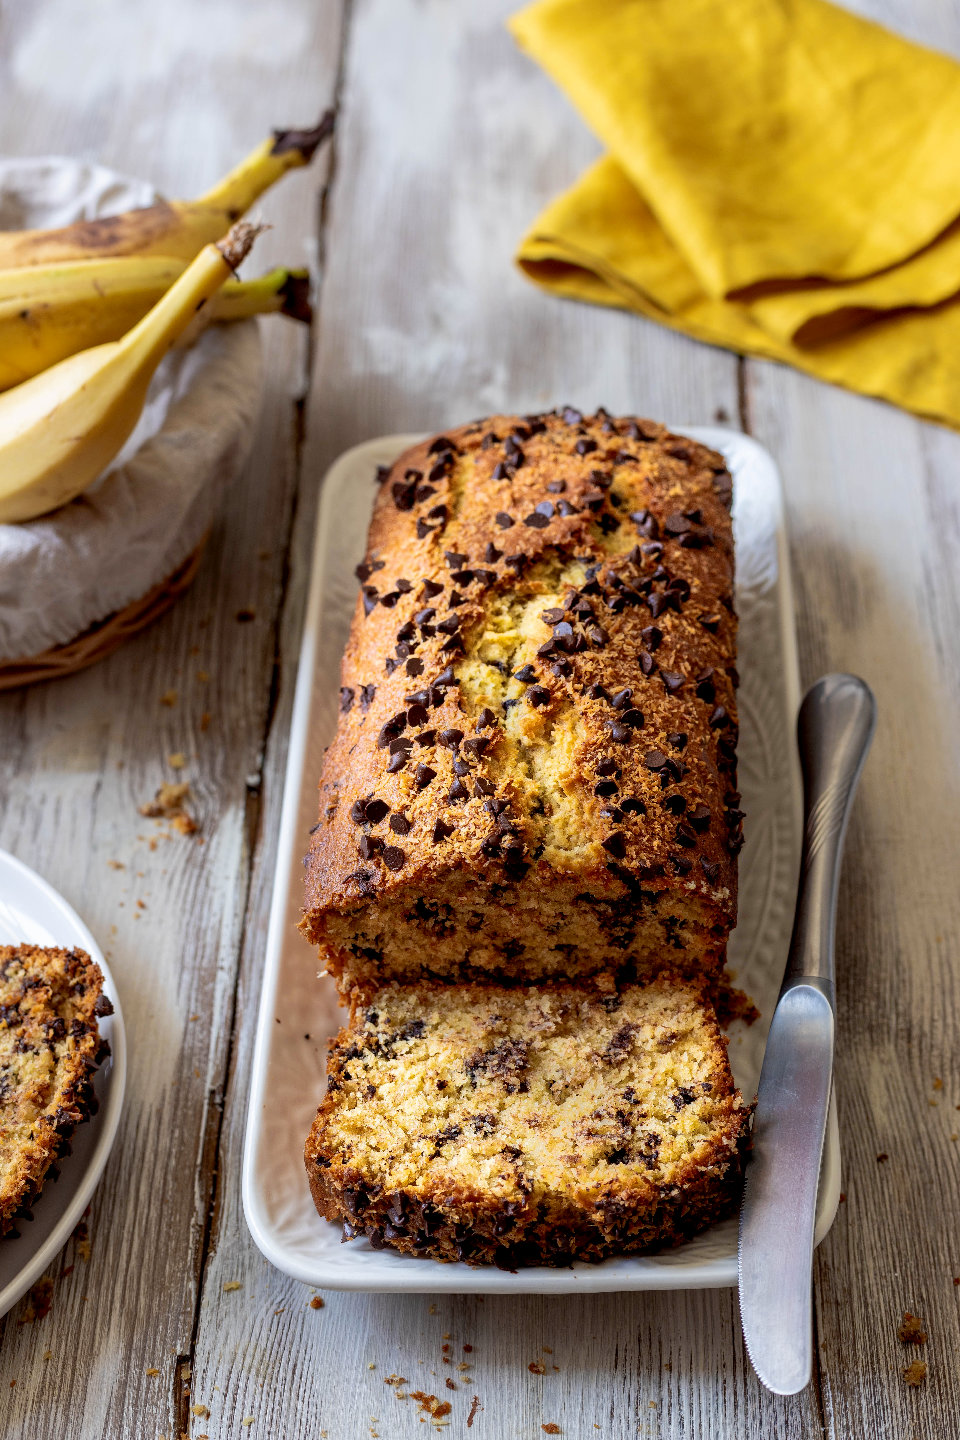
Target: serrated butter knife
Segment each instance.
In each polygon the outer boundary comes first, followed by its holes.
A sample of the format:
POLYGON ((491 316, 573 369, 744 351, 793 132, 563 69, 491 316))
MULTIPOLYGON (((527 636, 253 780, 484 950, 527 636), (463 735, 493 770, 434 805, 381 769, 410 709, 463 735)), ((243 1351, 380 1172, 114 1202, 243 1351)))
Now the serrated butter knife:
POLYGON ((747 1162, 739 1232, 739 1294, 743 1332, 750 1359, 761 1382, 776 1394, 795 1394, 809 1382, 812 1365, 812 1256, 820 1164, 831 1091, 834 1039, 834 933, 840 861, 852 801, 876 724, 876 704, 870 688, 854 675, 832 674, 819 679, 806 694, 798 716, 798 741, 804 784, 804 828, 799 885, 792 937, 782 988, 770 1027, 758 1090, 751 1152, 747 1162))

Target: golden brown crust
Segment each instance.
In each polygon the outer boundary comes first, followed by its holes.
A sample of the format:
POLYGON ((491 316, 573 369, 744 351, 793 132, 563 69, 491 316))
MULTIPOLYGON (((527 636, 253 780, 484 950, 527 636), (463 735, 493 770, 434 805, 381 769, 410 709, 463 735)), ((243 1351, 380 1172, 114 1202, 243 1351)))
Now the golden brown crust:
POLYGON ((102 994, 103 978, 99 968, 83 950, 0 945, 0 1235, 10 1232, 18 1214, 27 1213, 55 1160, 69 1150, 69 1142, 77 1126, 98 1108, 91 1077, 107 1050, 99 1035, 97 1017, 111 1013, 112 1005, 102 994))
MULTIPOLYGON (((662 928, 605 949, 588 930, 580 947, 608 970, 617 945, 628 974, 645 953, 667 946, 688 952, 692 968, 718 969, 736 914, 736 854, 742 842, 736 785, 735 625, 729 477, 721 456, 652 422, 565 411, 536 417, 497 417, 453 430, 406 452, 385 476, 374 511, 356 613, 342 669, 341 721, 320 777, 320 819, 308 858, 305 930, 345 988, 369 988, 371 974, 404 972, 389 948, 419 894, 442 900, 445 887, 466 875, 495 893, 506 884, 531 897, 567 887, 602 905, 635 902, 641 886, 665 916, 677 899, 681 944, 662 928), (386 945, 354 942, 365 931, 387 933, 386 945)), ((459 973, 471 973, 465 950, 459 973)))
POLYGON ((738 1194, 750 1114, 733 1087, 723 1038, 700 986, 663 976, 649 987, 627 986, 615 991, 583 987, 386 986, 339 1032, 328 1061, 329 1086, 304 1150, 311 1192, 320 1215, 343 1223, 345 1239, 365 1234, 376 1248, 386 1245, 414 1256, 507 1266, 590 1261, 677 1244, 730 1212, 738 1194))

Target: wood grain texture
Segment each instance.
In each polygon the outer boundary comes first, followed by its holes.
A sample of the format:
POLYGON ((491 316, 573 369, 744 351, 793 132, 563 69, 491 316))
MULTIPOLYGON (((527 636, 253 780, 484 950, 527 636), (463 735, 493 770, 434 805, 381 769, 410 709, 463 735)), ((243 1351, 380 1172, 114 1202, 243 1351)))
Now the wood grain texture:
MULTIPOLYGON (((298 401, 305 383, 306 336, 300 328, 276 320, 263 325, 267 379, 253 455, 225 507, 192 591, 166 618, 95 670, 0 700, 0 843, 45 874, 82 911, 108 952, 123 1002, 131 1054, 127 1101, 118 1141, 89 1215, 93 1251, 87 1264, 70 1245, 57 1269, 52 1314, 24 1325, 22 1305, 3 1322, 0 1350, 0 1432, 6 1437, 149 1436, 174 1432, 176 1356, 190 1353, 204 1255, 226 1070, 235 1022, 235 987, 266 734, 273 714, 278 617, 298 467, 298 401), (202 841, 158 838, 163 829, 137 813, 171 771, 166 756, 184 751, 202 841), (167 690, 178 691, 174 706, 160 704, 167 690)), ((81 10, 56 3, 4 9, 5 99, 0 144, 7 153, 79 153, 154 179, 170 193, 188 194, 212 182, 275 125, 311 123, 332 96, 338 46, 338 6, 273 5, 274 43, 254 2, 205 16, 187 3, 159 7, 162 16, 108 4, 81 10)), ((309 260, 316 233, 316 195, 323 173, 298 172, 257 207, 273 223, 252 266, 309 260)))
MULTIPOLYGON (((746 363, 620 312, 551 300, 522 280, 511 265, 516 241, 543 204, 592 159, 597 146, 556 89, 513 46, 502 26, 510 0, 455 7, 428 0, 339 0, 141 7, 20 2, 2 15, 0 148, 13 153, 86 153, 186 194, 210 181, 270 125, 309 120, 337 90, 339 115, 333 166, 291 176, 261 207, 277 228, 263 239, 260 260, 324 259, 307 405, 302 336, 274 321, 266 328, 268 381, 253 457, 213 539, 194 591, 160 624, 91 673, 0 700, 0 842, 46 874, 79 907, 111 953, 130 1029, 131 1083, 120 1139, 92 1206, 90 1263, 68 1246, 49 1317, 29 1325, 17 1308, 0 1329, 0 1435, 34 1437, 271 1436, 291 1440, 421 1436, 430 1422, 386 1377, 450 1403, 453 1435, 537 1437, 551 1421, 566 1435, 698 1440, 953 1436, 960 1407, 958 1184, 958 937, 960 622, 960 437, 769 364, 746 363), (759 1388, 744 1354, 733 1292, 539 1298, 324 1295, 324 1308, 260 1257, 244 1225, 239 1192, 243 1131, 295 668, 318 484, 326 463, 348 444, 386 431, 437 428, 486 412, 561 401, 699 423, 739 416, 782 462, 789 502, 803 676, 849 667, 875 685, 882 719, 851 830, 841 903, 838 1087, 847 1200, 816 1261, 819 1376, 804 1396, 778 1401, 759 1388), (205 845, 156 838, 136 807, 153 793, 174 750, 186 751, 205 845), (922 1314, 929 1332, 927 1386, 909 1391, 896 1326, 904 1308, 922 1314)), ((960 0, 858 0, 854 8, 960 54, 960 0)))

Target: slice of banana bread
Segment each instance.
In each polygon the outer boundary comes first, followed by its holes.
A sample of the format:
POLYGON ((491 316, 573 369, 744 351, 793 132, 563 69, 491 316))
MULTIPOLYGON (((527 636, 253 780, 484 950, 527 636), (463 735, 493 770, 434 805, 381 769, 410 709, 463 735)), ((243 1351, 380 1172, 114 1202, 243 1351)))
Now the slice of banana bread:
POLYGON ((91 1076, 108 1051, 98 1032, 97 1017, 112 1013, 112 1004, 102 993, 103 976, 99 968, 83 950, 0 945, 0 1236, 12 1230, 16 1216, 28 1211, 54 1161, 67 1151, 75 1127, 97 1110, 91 1076))
POLYGON ((616 969, 625 980, 649 979, 662 965, 696 976, 719 969, 736 915, 737 853, 743 841, 735 765, 737 732, 731 481, 722 456, 653 422, 566 410, 537 416, 499 416, 447 432, 404 453, 385 476, 374 511, 350 641, 343 661, 339 728, 322 767, 319 819, 308 856, 304 929, 344 991, 360 993, 392 979, 567 980, 616 969))
POLYGON ((738 1193, 749 1112, 733 1084, 724 1040, 700 985, 662 976, 647 986, 628 985, 614 992, 586 986, 386 985, 355 1013, 335 1041, 328 1062, 328 1090, 306 1143, 305 1158, 313 1198, 321 1216, 343 1222, 345 1239, 365 1234, 376 1247, 388 1245, 417 1256, 503 1265, 557 1264, 672 1246, 729 1213, 738 1193))

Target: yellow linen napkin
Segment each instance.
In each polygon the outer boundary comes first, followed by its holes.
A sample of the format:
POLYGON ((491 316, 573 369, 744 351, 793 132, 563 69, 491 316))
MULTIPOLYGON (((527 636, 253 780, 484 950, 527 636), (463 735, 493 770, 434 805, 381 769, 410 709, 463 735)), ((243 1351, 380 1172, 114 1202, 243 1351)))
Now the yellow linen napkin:
POLYGON ((518 262, 529 278, 560 295, 631 308, 716 345, 789 362, 810 373, 960 427, 960 66, 821 0, 539 0, 509 22, 517 40, 565 90, 609 152, 541 215, 520 246, 518 262))

